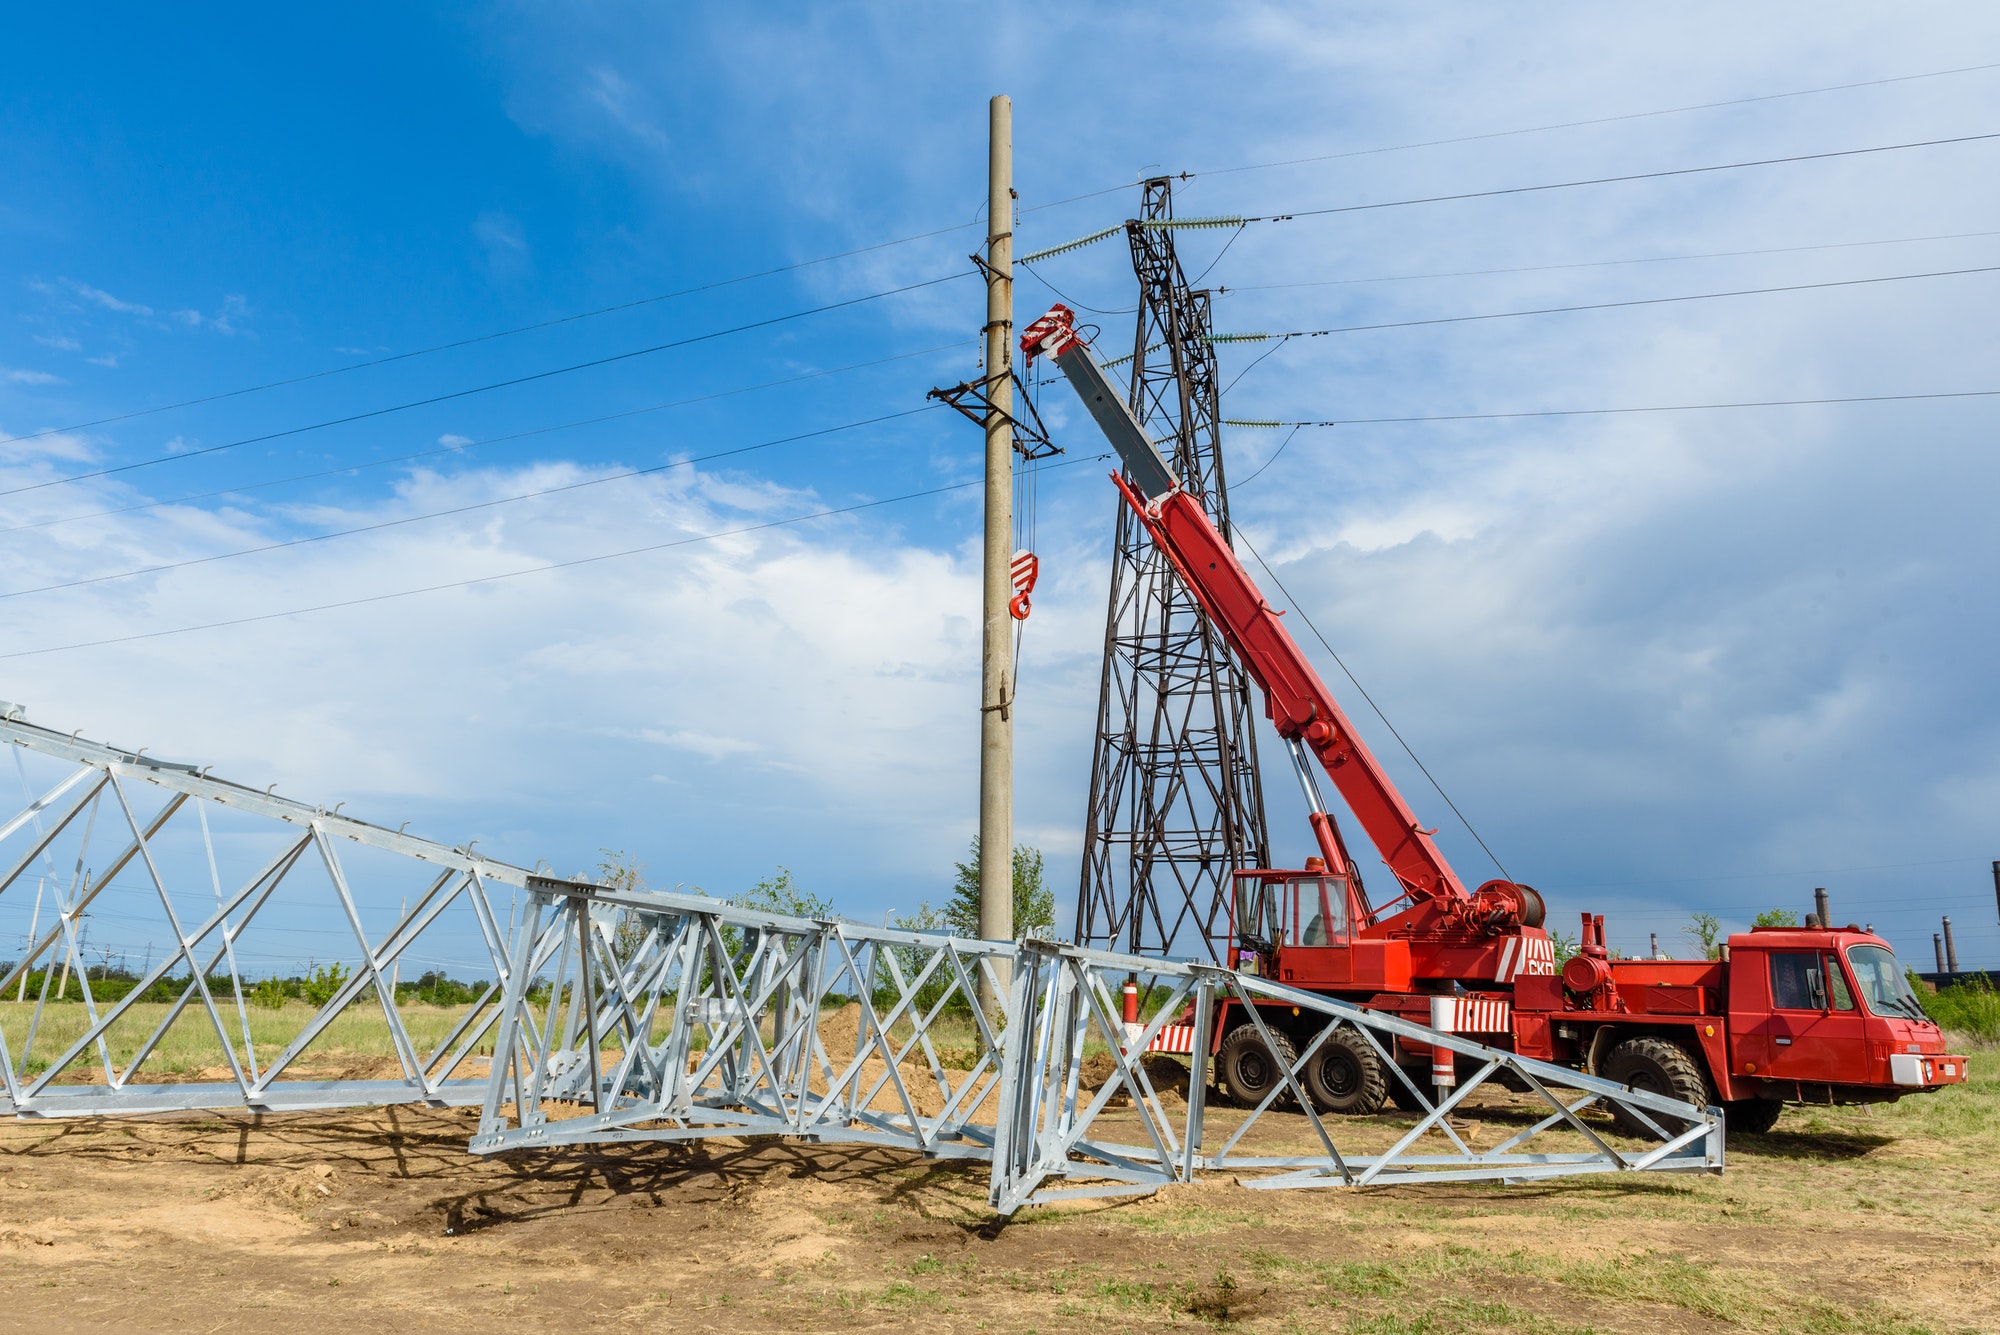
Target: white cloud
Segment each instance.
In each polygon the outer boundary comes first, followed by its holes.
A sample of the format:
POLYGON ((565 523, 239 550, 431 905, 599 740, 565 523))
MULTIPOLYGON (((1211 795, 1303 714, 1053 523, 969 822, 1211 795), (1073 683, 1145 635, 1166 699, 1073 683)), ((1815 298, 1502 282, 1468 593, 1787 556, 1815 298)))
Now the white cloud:
POLYGON ((58 335, 36 335, 35 342, 62 351, 80 351, 82 345, 74 339, 58 335))
POLYGON ((123 300, 101 289, 73 280, 65 280, 65 285, 77 296, 88 302, 114 312, 144 316, 149 316, 154 313, 152 307, 123 300))
POLYGON ((8 383, 30 385, 49 385, 65 383, 62 378, 51 373, 30 369, 0 367, 0 380, 8 383))

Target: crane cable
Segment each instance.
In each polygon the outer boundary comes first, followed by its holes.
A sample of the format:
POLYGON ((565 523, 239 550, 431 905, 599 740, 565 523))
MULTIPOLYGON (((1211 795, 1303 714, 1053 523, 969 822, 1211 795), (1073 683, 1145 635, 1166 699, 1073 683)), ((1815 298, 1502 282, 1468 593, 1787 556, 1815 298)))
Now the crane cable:
POLYGON ((1240 526, 1235 526, 1234 538, 1242 543, 1281 594, 1291 605, 1327 653, 1418 768, 1504 878, 1510 881, 1514 879, 1457 805, 1443 788, 1319 630, 1296 598, 1291 595, 1277 574, 1256 549, 1240 526))

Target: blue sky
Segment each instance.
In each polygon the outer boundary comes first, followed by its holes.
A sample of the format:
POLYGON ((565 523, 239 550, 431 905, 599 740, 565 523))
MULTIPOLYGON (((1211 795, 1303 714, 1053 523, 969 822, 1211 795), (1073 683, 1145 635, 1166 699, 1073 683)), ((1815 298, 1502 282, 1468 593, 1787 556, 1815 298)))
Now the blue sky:
MULTIPOLYGON (((0 447, 0 691, 44 724, 215 765, 218 773, 567 871, 623 847, 662 881, 733 893, 782 864, 859 917, 939 899, 975 825, 977 514, 973 489, 479 586, 185 634, 33 652, 373 596, 706 535, 975 480, 977 430, 923 404, 926 389, 969 376, 983 298, 963 256, 980 243, 986 97, 1014 96, 1021 246, 1054 245, 1128 217, 1141 174, 1180 171, 1182 213, 1272 214, 2000 132, 2000 46, 2000 17, 1966 6, 1913 25, 1868 5, 1638 9, 1440 5, 1019 8, 986 40, 986 11, 967 6, 749 7, 691 15, 635 6, 356 9, 323 19, 244 11, 16 17, 0 109, 0 427, 14 438, 466 339, 468 346, 0 447), (23 591, 447 510, 371 533, 64 589, 23 591), (711 333, 706 341, 336 426, 316 424, 711 333), (831 428, 834 432, 628 479, 595 480, 831 428), (49 487, 37 483, 202 450, 214 452, 49 487), (483 336, 633 301, 627 309, 501 338, 483 336), (729 335, 718 332, 860 297, 862 302, 729 335), (463 508, 576 482, 557 496, 463 508)), ((1238 522, 1515 876, 1546 888, 1561 917, 1595 906, 1627 950, 1706 909, 1735 924, 1822 885, 1920 961, 1947 910, 1969 959, 2000 963, 1988 859, 2000 854, 2000 713, 1994 698, 1994 398, 1346 427, 1230 434, 1238 522)), ((1185 236, 1226 332, 1294 331, 1894 276, 1856 286, 1352 333, 1225 349, 1230 416, 1322 420, 1995 390, 1994 273, 1901 277, 2000 264, 1994 140, 1724 172, 1314 217, 1185 236)), ((1043 583, 1024 638, 1018 823, 1072 901, 1113 496, 1094 463, 1039 482, 1043 583)), ((1090 308, 1130 308, 1131 271, 1115 240, 1046 263, 1039 276, 1090 308)), ((1484 859, 1370 714, 1352 711, 1469 878, 1484 859)), ((1308 844, 1287 784, 1269 785, 1281 852, 1308 844)), ((1098 443, 1051 398, 1062 443, 1086 457, 1098 443)), ((1023 320, 1053 298, 1024 275, 1023 320)), ((1122 344, 1127 315, 1094 316, 1122 344)))

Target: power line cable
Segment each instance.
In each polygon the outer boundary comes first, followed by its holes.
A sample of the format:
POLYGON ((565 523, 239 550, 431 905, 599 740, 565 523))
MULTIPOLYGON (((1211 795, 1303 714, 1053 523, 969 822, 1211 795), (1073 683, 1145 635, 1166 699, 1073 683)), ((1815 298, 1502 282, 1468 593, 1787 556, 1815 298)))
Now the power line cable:
POLYGON ((113 475, 151 466, 205 456, 251 444, 267 442, 538 381, 579 371, 604 366, 853 306, 970 277, 970 273, 956 273, 743 324, 443 394, 216 445, 54 479, 0 491, 0 497, 113 475))
POLYGON ((1181 173, 1180 179, 1231 174, 1466 143, 1688 113, 2000 69, 2000 62, 1933 71, 1666 108, 1598 117, 1394 145, 1344 151, 1301 158, 1181 173))
POLYGON ((240 557, 262 554, 437 519, 656 474, 680 468, 873 425, 934 410, 942 405, 932 403, 908 410, 639 469, 627 470, 598 477, 433 511, 253 547, 30 588, 0 592, 0 600, 93 585, 141 575, 163 573, 240 557))
POLYGON ((1242 543, 1315 637, 1380 720, 1499 871, 1502 877, 1513 880, 1511 875, 1417 755, 1312 621, 1304 609, 1238 526, 1232 537, 1242 543))
MULTIPOLYGON (((285 378, 7 438, 3 443, 21 442, 220 401, 467 347, 776 276, 961 231, 980 225, 977 219, 789 264, 519 326, 285 378)), ((1125 185, 1101 189, 1018 210, 1023 214, 1038 212, 1132 188, 1125 185)))
POLYGON ((1493 276, 1678 262, 1723 258, 1749 257, 1880 246, 1924 243, 2000 236, 2000 231, 1983 231, 1929 236, 1707 252, 1471 270, 1433 272, 1220 287, 1214 289, 1217 295, 1240 292, 1414 281, 1475 276, 1493 276))
MULTIPOLYGON (((9 442, 26 441, 270 390, 466 347, 801 270, 968 229, 980 224, 976 219, 797 262, 511 328, 354 363, 8 438, 9 442)), ((1669 115, 1997 69, 1998 63, 1965 67, 1705 103, 1397 145, 1382 146, 1291 160, 1179 173, 1182 180, 1401 151, 1669 115)), ((1134 183, 1126 183, 1019 209, 1024 215, 1131 189, 1134 183)))
POLYGON ((1601 185, 1670 178, 1806 162, 1828 160, 1924 148, 1988 141, 2000 138, 2000 131, 1977 134, 1754 160, 1619 175, 1379 202, 1299 210, 1279 214, 1244 216, 1243 222, 1272 222, 1437 203, 1501 197, 1601 185))
POLYGON ((480 448, 746 394, 934 354, 977 347, 977 342, 967 340, 725 391, 721 391, 639 408, 438 447, 403 455, 343 465, 339 467, 127 506, 67 515, 0 529, 0 535, 54 526, 91 518, 115 516, 288 484, 356 473, 361 471, 445 455, 457 455, 480 448))
POLYGON ((1313 338, 1349 332, 1364 332, 1565 313, 1571 313, 1858 286, 1905 281, 2000 272, 2000 264, 1939 271, 1820 282, 1551 307, 1364 324, 1282 333, 1229 333, 1210 336, 1209 341, 1216 343, 1260 342, 1276 338, 1313 338))
MULTIPOLYGON (((708 534, 502 572, 491 575, 274 612, 39 649, 0 653, 0 660, 30 657, 179 635, 372 604, 592 564, 785 527, 983 486, 981 478, 958 483, 708 534)), ((1108 453, 1049 464, 1042 471, 1111 458, 1108 453)))
POLYGON ((1260 427, 1327 428, 1350 426, 1571 417, 1656 413, 1669 413, 1783 407, 1819 406, 2000 397, 2000 389, 1827 397, 1569 409, 1533 410, 1314 420, 1266 420, 1252 423, 1225 419, 1223 425, 1260 427))
MULTIPOLYGON (((1165 220, 1142 224, 1153 228, 1243 226, 1249 223, 1270 223, 1430 204, 1502 197, 1602 185, 1687 176, 1993 140, 2000 137, 2000 131, 1978 134, 1763 159, 1447 194, 1265 214, 1165 220)), ((1075 252, 1122 230, 1114 226, 1039 253, 1045 256, 1075 252)))

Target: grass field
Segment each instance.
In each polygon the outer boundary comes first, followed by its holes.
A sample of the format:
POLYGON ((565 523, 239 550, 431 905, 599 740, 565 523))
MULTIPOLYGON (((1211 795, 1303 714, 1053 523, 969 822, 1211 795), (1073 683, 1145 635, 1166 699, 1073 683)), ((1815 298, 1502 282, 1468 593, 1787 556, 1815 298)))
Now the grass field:
MULTIPOLYGON (((302 1318, 456 1331, 513 1323, 566 1329, 1035 1331, 1197 1329, 1384 1335, 1789 1331, 1809 1335, 1949 1335, 2000 1328, 2000 1051, 1978 1050, 1972 1084, 1874 1109, 1790 1109, 1768 1136, 1733 1136, 1722 1178, 1592 1177, 1539 1185, 1257 1192, 1220 1178, 1145 1199, 1033 1209, 1000 1227, 986 1209, 983 1169, 871 1148, 721 1140, 693 1146, 619 1145, 480 1160, 463 1152, 473 1121, 462 1113, 404 1107, 333 1114, 0 1124, 0 1294, 13 1329, 293 1330, 302 1318)), ((1496 1128, 1517 1114, 1499 1097, 1469 1112, 1496 1128)), ((1386 1116, 1353 1128, 1358 1137, 1393 1135, 1400 1121, 1386 1116)))

